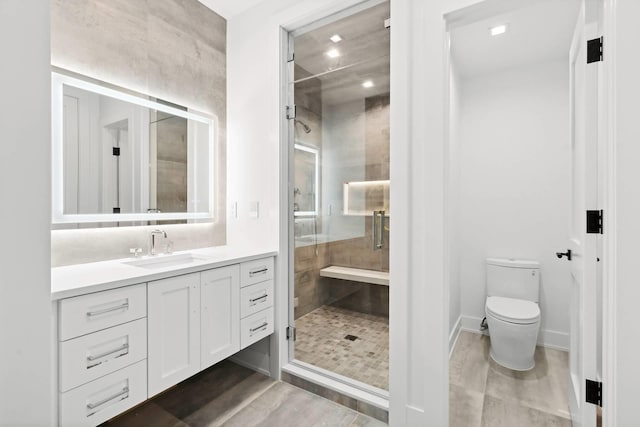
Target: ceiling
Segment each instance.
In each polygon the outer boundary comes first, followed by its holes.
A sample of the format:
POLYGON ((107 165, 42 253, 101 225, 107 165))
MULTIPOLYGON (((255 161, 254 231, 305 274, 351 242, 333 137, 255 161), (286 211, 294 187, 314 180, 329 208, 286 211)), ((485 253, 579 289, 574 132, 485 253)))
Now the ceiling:
POLYGON ((390 15, 389 1, 382 3, 302 34, 294 38, 294 45, 297 81, 314 76, 321 82, 321 86, 296 84, 296 90, 315 90, 325 104, 336 104, 390 92, 390 34, 383 24, 390 15), (325 53, 333 48, 341 52, 338 58, 330 58, 325 53), (335 34, 342 36, 342 41, 335 43, 329 39, 335 34), (371 80, 373 87, 363 88, 362 83, 371 80))
POLYGON ((245 11, 264 0, 198 0, 203 4, 226 19, 229 19, 245 11))
POLYGON ((454 28, 451 32, 451 49, 454 62, 460 75, 466 77, 553 59, 567 58, 580 6, 579 0, 539 0, 533 1, 522 7, 468 24, 454 28), (489 28, 506 23, 508 27, 507 32, 494 37, 489 34, 489 28))

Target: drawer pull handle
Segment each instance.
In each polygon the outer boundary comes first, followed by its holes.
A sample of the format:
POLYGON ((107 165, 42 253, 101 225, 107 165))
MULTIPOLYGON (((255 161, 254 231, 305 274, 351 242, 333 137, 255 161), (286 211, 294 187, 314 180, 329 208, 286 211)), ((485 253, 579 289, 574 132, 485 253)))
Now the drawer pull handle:
POLYGON ((250 329, 250 335, 252 335, 257 332, 260 331, 266 330, 267 326, 268 326, 268 322, 264 322, 264 323, 257 327, 253 328, 250 329))
POLYGON ((266 301, 266 300, 268 296, 266 293, 265 295, 255 298, 249 300, 249 301, 251 305, 255 305, 259 302, 261 303, 266 301))
POLYGON ((265 274, 267 273, 268 269, 266 266, 263 266, 255 270, 249 272, 250 277, 252 277, 256 275, 265 274))
POLYGON ((129 308, 129 304, 130 303, 126 302, 120 305, 100 310, 99 310, 87 312, 86 315, 90 317, 96 316, 115 311, 120 310, 126 310, 129 308))
MULTIPOLYGON (((122 351, 126 351, 124 354, 118 355, 121 356, 128 354, 128 351, 129 345, 126 343, 121 346, 122 347, 94 356, 87 356, 87 362, 92 362, 96 360, 101 359, 105 357, 122 351)), ((91 368, 100 364, 102 362, 94 364, 93 364, 87 367, 91 368)))
MULTIPOLYGON (((102 400, 95 403, 89 403, 86 405, 89 410, 93 410, 103 405, 116 399, 122 400, 128 397, 129 389, 130 388, 126 387, 119 392, 112 396, 106 398, 102 400)), ((87 415, 91 416, 99 411, 94 411, 87 415)))

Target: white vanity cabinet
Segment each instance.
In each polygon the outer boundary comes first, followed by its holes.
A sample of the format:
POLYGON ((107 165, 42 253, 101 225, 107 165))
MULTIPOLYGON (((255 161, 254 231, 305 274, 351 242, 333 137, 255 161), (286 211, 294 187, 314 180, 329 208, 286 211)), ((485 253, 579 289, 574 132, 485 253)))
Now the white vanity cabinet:
POLYGON ((148 277, 147 283, 137 283, 60 299, 57 304, 58 328, 58 418, 60 426, 96 426, 224 359, 274 332, 274 261, 272 255, 260 258, 214 267, 207 266, 181 274, 178 270, 148 277))
POLYGON ((183 380, 200 371, 200 272, 161 280, 149 282, 148 290, 148 392, 150 397, 183 380))
POLYGON ((147 311, 146 284, 132 286, 88 294, 61 300, 58 305, 58 354, 59 426, 95 426, 144 401, 147 397, 147 311))
POLYGON ((240 269, 238 265, 210 270, 201 273, 201 363, 201 368, 205 369, 225 359, 240 350, 240 269))
POLYGON ((170 387, 204 369, 236 353, 240 348, 240 284, 239 280, 240 270, 238 264, 200 272, 156 281, 148 283, 148 380, 150 397, 170 387))

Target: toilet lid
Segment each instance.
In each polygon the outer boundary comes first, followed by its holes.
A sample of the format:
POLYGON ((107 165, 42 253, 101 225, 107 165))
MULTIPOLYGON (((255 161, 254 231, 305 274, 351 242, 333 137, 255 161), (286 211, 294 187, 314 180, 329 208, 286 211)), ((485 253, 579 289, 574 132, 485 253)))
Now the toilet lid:
POLYGON ((534 323, 540 319, 540 310, 538 304, 531 301, 502 297, 493 296, 487 298, 486 305, 487 316, 488 315, 507 322, 521 324, 527 324, 534 323))

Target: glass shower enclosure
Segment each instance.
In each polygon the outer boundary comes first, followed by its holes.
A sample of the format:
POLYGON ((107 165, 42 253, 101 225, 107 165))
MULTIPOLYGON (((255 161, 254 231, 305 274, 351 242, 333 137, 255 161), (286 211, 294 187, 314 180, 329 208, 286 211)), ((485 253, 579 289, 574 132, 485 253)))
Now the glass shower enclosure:
POLYGON ((362 7, 323 19, 290 34, 289 96, 295 107, 290 112, 290 251, 293 255, 290 270, 290 299, 293 306, 291 323, 297 330, 290 356, 292 363, 383 396, 388 388, 389 341, 389 235, 391 226, 389 201, 390 183, 389 176, 390 36, 387 24, 390 14, 389 1, 373 1, 362 7))

